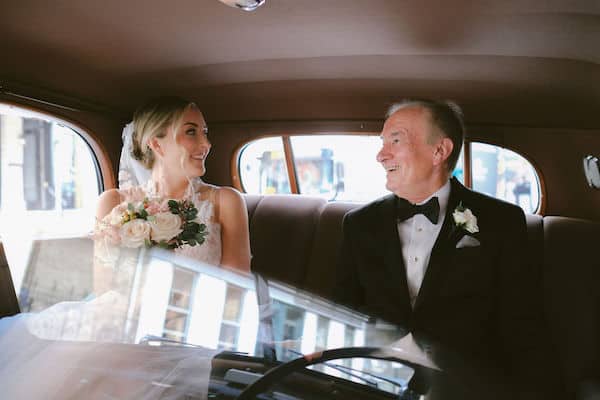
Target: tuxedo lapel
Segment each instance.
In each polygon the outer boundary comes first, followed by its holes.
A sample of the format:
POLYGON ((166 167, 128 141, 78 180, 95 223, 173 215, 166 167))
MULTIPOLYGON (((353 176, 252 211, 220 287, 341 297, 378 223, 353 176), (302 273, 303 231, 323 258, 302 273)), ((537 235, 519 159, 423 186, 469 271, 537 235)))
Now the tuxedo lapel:
POLYGON ((406 274, 406 269, 402 255, 402 249, 398 233, 396 213, 396 197, 393 195, 389 195, 383 200, 380 219, 382 225, 379 231, 381 234, 380 241, 382 248, 385 266, 392 281, 396 283, 400 294, 401 304, 397 305, 402 315, 409 315, 411 311, 406 274))
POLYGON ((457 230, 452 214, 461 201, 463 187, 455 178, 451 178, 451 190, 442 227, 434 245, 431 254, 428 266, 424 276, 422 284, 414 306, 414 311, 417 312, 432 294, 436 293, 438 286, 443 279, 447 270, 444 266, 449 255, 453 248, 452 244, 454 243, 457 230))

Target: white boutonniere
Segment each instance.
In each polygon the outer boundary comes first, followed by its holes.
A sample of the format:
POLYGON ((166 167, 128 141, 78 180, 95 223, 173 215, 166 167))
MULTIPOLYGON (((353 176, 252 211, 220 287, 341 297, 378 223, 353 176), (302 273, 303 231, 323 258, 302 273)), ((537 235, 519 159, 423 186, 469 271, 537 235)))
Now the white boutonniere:
POLYGON ((460 203, 455 209, 453 213, 453 218, 456 226, 463 229, 472 234, 479 232, 479 229, 477 225, 477 219, 470 209, 465 207, 460 203))

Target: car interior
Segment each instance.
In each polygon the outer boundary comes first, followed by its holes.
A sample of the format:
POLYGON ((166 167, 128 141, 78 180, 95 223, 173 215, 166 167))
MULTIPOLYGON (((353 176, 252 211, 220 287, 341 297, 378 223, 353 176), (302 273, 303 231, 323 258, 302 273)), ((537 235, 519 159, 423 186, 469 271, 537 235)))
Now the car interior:
MULTIPOLYGON (((600 1, 454 1, 448 2, 387 0, 203 0, 124 2, 6 0, 0 13, 0 319, 36 311, 61 301, 86 299, 90 286, 85 277, 93 247, 83 224, 83 212, 93 212, 95 198, 104 190, 117 187, 123 128, 139 105, 154 96, 177 95, 195 102, 205 117, 212 146, 203 181, 240 190, 247 206, 254 278, 220 277, 252 292, 264 283, 273 299, 293 299, 295 308, 276 309, 268 320, 261 313, 260 333, 275 332, 269 340, 255 339, 246 351, 221 341, 210 363, 208 398, 408 398, 405 380, 389 382, 393 389, 368 383, 383 376, 381 363, 401 363, 393 371, 419 370, 419 363, 386 354, 375 356, 368 372, 355 373, 356 363, 339 364, 335 359, 358 358, 394 340, 344 339, 345 335, 369 324, 366 318, 333 304, 344 214, 386 194, 375 158, 387 107, 404 98, 450 99, 460 105, 465 115, 466 139, 456 176, 468 187, 523 207, 527 224, 527 260, 538 272, 548 339, 556 352, 555 366, 569 399, 600 399, 600 119, 600 1), (285 347, 278 342, 299 338, 313 316, 317 340, 308 347, 285 347), (322 360, 329 372, 301 356, 307 348, 329 352, 322 360), (338 341, 331 322, 328 331, 319 331, 324 316, 347 325, 338 341), (77 137, 77 144, 57 145, 62 134, 77 137), (30 238, 26 248, 17 245, 26 229, 30 238), (24 224, 11 222, 10 216, 23 215, 24 224), (56 178, 62 169, 75 178, 56 178), (48 155, 60 147, 73 152, 48 155), (89 171, 83 172, 84 158, 89 157, 89 171), (336 354, 337 347, 355 350, 336 354), (321 332, 330 342, 319 344, 321 332), (52 130, 54 139, 43 139, 52 130)), ((193 379, 193 367, 188 367, 157 397, 153 393, 113 392, 114 398, 199 398, 192 385, 174 395, 168 389, 193 379)), ((105 373, 114 367, 102 362, 104 352, 119 352, 140 364, 151 362, 152 353, 137 353, 125 343, 109 344, 90 356, 105 373)), ((62 343, 64 354, 80 346, 77 342, 62 343)), ((166 329, 162 338, 147 338, 146 342, 171 340, 166 329)), ((138 384, 137 378, 128 377, 123 387, 138 384)), ((180 339, 192 337, 187 324, 180 339)), ((179 351, 167 345, 164 352, 179 351)))

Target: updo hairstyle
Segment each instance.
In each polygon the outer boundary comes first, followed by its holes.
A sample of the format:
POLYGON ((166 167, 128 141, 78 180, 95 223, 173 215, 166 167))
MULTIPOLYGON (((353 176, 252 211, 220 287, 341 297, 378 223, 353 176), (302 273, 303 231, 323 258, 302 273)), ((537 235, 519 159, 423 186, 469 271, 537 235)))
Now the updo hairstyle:
POLYGON ((133 118, 133 130, 131 154, 133 158, 140 161, 147 169, 151 169, 155 160, 155 156, 152 150, 148 144, 151 139, 155 137, 160 138, 165 137, 170 127, 177 127, 181 122, 184 112, 191 107, 197 107, 194 103, 179 97, 160 97, 152 100, 138 108, 135 112, 133 118))

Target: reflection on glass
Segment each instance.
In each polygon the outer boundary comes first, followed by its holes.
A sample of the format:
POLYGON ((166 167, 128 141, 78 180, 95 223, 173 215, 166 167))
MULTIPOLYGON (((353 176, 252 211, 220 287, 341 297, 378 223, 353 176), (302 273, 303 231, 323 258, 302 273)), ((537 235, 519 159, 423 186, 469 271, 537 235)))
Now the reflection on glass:
POLYGON ((185 330, 185 328, 187 317, 187 313, 184 313, 171 310, 168 310, 166 315, 165 324, 165 330, 180 332, 182 335, 185 330))
POLYGON ((173 281, 171 291, 169 305, 180 308, 187 308, 189 305, 193 282, 194 282, 194 273, 185 270, 181 268, 174 268, 173 281))
POLYGON ((239 164, 239 170, 241 182, 246 193, 257 194, 287 194, 291 193, 289 179, 281 136, 256 140, 250 143, 243 148, 240 155, 239 164))
POLYGON ((219 348, 221 348, 229 350, 233 350, 236 346, 239 328, 235 326, 227 324, 222 324, 219 340, 219 348))
POLYGON ((226 294, 222 322, 220 330, 219 343, 219 348, 231 350, 237 348, 238 340, 241 326, 240 321, 243 309, 243 298, 246 291, 242 288, 231 284, 227 284, 226 294))
POLYGON ((482 143, 472 142, 472 173, 473 189, 520 206, 527 213, 534 213, 539 209, 540 195, 539 179, 532 165, 520 155, 512 151, 496 146, 482 143))
POLYGON ((228 285, 223 316, 223 319, 227 321, 237 322, 240 316, 242 304, 242 298, 244 291, 242 288, 231 285, 228 285))

